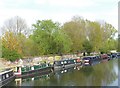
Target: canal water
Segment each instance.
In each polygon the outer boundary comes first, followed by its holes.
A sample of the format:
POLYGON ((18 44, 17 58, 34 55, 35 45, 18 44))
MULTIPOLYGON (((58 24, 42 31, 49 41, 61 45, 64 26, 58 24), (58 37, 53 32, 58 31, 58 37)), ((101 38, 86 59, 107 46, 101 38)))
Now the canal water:
POLYGON ((95 64, 92 66, 83 66, 80 70, 73 68, 62 71, 57 71, 53 73, 47 74, 45 74, 41 76, 36 76, 32 78, 20 79, 16 79, 10 83, 5 86, 118 86, 118 66, 119 66, 118 63, 118 59, 114 59, 107 62, 104 62, 95 64))

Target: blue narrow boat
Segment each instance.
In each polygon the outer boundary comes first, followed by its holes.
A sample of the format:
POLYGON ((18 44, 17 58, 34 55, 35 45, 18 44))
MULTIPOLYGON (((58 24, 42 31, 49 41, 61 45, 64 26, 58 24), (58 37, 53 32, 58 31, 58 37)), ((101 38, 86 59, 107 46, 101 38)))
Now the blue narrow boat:
POLYGON ((84 57, 83 58, 83 64, 84 66, 88 66, 98 63, 100 63, 100 59, 101 61, 100 56, 86 56, 84 57))
POLYGON ((6 70, 2 70, 0 73, 0 87, 1 87, 7 84, 15 79, 15 76, 13 72, 13 69, 4 69, 6 70))

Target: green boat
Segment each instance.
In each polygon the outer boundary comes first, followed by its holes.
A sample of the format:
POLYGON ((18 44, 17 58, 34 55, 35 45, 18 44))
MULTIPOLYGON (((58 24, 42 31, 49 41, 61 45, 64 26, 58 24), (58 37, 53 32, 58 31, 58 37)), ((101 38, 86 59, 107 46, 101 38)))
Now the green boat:
POLYGON ((52 70, 52 65, 44 63, 45 64, 38 64, 30 66, 16 66, 14 72, 15 76, 18 77, 28 77, 33 76, 39 74, 43 74, 47 72, 51 72, 52 70))

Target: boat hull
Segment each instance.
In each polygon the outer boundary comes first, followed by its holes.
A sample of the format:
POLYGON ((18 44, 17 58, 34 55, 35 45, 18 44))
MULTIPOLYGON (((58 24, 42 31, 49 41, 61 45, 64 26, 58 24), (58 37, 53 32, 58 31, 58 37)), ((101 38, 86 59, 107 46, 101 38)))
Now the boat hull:
POLYGON ((0 82, 0 88, 4 86, 9 83, 15 79, 15 75, 12 76, 0 82))

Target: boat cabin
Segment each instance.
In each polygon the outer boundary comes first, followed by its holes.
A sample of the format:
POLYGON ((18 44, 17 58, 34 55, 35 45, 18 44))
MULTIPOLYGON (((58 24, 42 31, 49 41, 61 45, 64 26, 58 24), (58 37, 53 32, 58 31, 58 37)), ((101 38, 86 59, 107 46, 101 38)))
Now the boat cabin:
POLYGON ((0 73, 0 87, 4 86, 5 85, 14 79, 14 77, 15 77, 13 73, 13 69, 4 69, 6 70, 2 70, 0 73))

